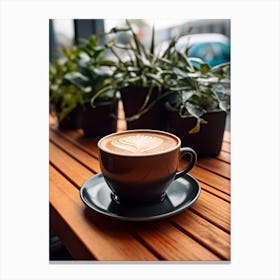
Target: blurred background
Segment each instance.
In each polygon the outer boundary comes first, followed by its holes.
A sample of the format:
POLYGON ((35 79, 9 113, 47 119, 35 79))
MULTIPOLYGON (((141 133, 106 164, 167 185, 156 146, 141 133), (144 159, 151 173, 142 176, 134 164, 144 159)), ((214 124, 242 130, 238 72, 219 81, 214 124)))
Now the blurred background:
MULTIPOLYGON (((230 19, 223 19, 177 20, 158 20, 136 19, 130 19, 136 29, 138 37, 146 47, 149 45, 153 25, 155 28, 155 43, 159 51, 163 48, 172 37, 186 35, 179 41, 178 46, 182 48, 188 44, 194 45, 189 55, 196 55, 202 58, 212 66, 225 62, 230 61, 230 19)), ((125 19, 114 20, 106 19, 50 19, 49 23, 50 27, 50 61, 52 61, 53 57, 62 55, 61 50, 62 47, 70 47, 74 44, 78 44, 81 39, 88 39, 92 34, 97 34, 102 41, 102 37, 114 27, 121 27, 125 26, 125 19)), ((119 41, 124 44, 127 39, 124 34, 119 36, 119 41)))

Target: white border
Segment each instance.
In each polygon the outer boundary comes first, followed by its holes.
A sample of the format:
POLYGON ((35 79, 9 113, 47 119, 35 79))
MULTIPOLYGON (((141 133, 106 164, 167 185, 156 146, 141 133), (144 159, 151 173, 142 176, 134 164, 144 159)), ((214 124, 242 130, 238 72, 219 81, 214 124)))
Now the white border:
POLYGON ((8 0, 1 2, 0 16, 1 24, 1 101, 1 179, 0 208, 1 212, 0 279, 171 279, 279 279, 279 204, 279 73, 279 2, 275 0, 257 1, 117 1, 21 1, 8 0), (128 264, 66 264, 56 265, 48 263, 48 67, 48 18, 124 18, 132 18, 230 18, 232 25, 232 186, 232 256, 230 264, 128 264))

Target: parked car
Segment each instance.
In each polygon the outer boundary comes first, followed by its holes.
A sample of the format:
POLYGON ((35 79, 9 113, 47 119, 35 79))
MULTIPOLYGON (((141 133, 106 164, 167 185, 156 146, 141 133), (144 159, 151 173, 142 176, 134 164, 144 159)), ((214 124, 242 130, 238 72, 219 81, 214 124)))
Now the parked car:
MULTIPOLYGON (((193 64, 197 66, 200 62, 195 58, 199 58, 201 59, 212 67, 220 64, 230 62, 230 40, 225 35, 216 33, 203 33, 199 34, 194 34, 186 35, 181 37, 176 44, 176 48, 184 53, 188 48, 188 56, 193 64)), ((162 52, 166 49, 168 45, 168 41, 164 41, 157 46, 157 51, 162 52)))

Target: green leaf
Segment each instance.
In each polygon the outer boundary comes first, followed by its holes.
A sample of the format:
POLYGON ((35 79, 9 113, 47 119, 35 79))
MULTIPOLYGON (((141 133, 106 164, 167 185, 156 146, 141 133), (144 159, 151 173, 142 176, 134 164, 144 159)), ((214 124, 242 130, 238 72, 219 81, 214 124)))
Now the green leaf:
POLYGON ((185 105, 185 106, 187 110, 190 114, 191 115, 197 118, 199 118, 208 111, 204 110, 206 109, 200 108, 202 107, 196 104, 194 104, 190 102, 186 102, 185 105))
POLYGON ((169 55, 172 48, 176 46, 175 45, 177 42, 178 38, 173 38, 169 44, 167 48, 162 56, 162 58, 164 58, 169 55))
POLYGON ((224 86, 220 84, 216 84, 212 86, 212 91, 214 94, 216 98, 219 103, 219 106, 223 111, 227 111, 229 108, 229 97, 226 93, 224 86))
POLYGON ((164 105, 167 110, 172 112, 176 112, 178 108, 177 107, 172 105, 168 100, 167 103, 166 101, 164 105))
POLYGON ((200 64, 200 72, 203 74, 208 73, 211 69, 211 68, 208 64, 204 63, 202 64, 200 64))
POLYGON ((92 66, 94 67, 90 67, 90 69, 93 74, 93 80, 96 79, 101 78, 99 77, 103 78, 110 77, 113 73, 113 72, 110 68, 104 67, 96 67, 92 66))
POLYGON ((192 61, 195 62, 196 62, 200 65, 201 64, 205 64, 205 63, 201 58, 195 57, 190 57, 189 59, 192 63, 192 61))
POLYGON ((141 44, 137 36, 133 30, 131 25, 129 21, 127 20, 126 19, 126 23, 130 29, 131 32, 135 43, 136 44, 136 48, 139 55, 141 55, 141 49, 140 44, 141 44))
POLYGON ((111 83, 110 85, 108 85, 99 90, 91 99, 90 102, 92 107, 95 107, 95 104, 94 103, 97 98, 106 93, 109 91, 113 90, 111 83))
POLYGON ((176 50, 177 53, 181 59, 185 64, 186 65, 191 68, 190 69, 190 70, 194 70, 194 69, 191 62, 189 61, 188 57, 181 53, 180 51, 176 50))
POLYGON ((214 72, 218 72, 222 70, 222 71, 226 72, 230 67, 230 62, 226 62, 228 63, 224 63, 217 65, 213 67, 212 66, 212 71, 214 72))
POLYGON ((95 46, 98 44, 97 37, 94 35, 92 35, 89 40, 90 45, 95 46))
POLYGON ((156 105, 158 101, 164 98, 170 94, 170 92, 168 91, 163 94, 158 96, 157 97, 157 98, 150 103, 147 107, 140 112, 140 111, 133 115, 129 117, 126 117, 126 120, 129 121, 133 121, 138 119, 143 115, 147 113, 152 107, 156 105))
POLYGON ((196 95, 196 91, 192 90, 183 90, 181 94, 182 99, 182 103, 185 104, 195 93, 196 95))
POLYGON ((190 134, 194 134, 199 132, 200 130, 200 123, 198 119, 196 125, 196 126, 190 130, 189 131, 188 133, 190 134))
POLYGON ((157 82, 159 85, 163 85, 164 83, 164 82, 161 78, 156 75, 151 73, 147 73, 146 76, 157 82))
POLYGON ((153 87, 150 87, 147 94, 144 102, 140 108, 138 112, 138 113, 142 111, 146 108, 147 105, 150 100, 151 96, 153 92, 153 87))
POLYGON ((207 124, 207 121, 203 120, 205 119, 198 118, 197 121, 196 126, 190 130, 189 129, 189 134, 194 134, 199 132, 200 130, 200 125, 203 124, 207 124))
POLYGON ((91 89, 90 84, 89 86, 90 81, 87 77, 78 72, 70 72, 72 73, 67 73, 64 77, 64 79, 74 85, 78 88, 85 92, 89 92, 91 89))

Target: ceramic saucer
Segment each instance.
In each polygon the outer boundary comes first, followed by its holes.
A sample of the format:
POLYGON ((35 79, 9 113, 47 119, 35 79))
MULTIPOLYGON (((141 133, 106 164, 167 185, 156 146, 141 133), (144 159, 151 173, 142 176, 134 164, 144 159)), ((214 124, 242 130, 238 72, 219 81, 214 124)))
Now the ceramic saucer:
POLYGON ((184 210, 193 204, 199 197, 201 189, 199 182, 193 177, 189 175, 186 175, 174 181, 167 189, 165 199, 161 202, 137 205, 134 206, 119 204, 114 201, 111 196, 111 191, 104 179, 102 174, 98 174, 89 178, 82 186, 80 190, 80 196, 83 202, 90 208, 97 212, 116 219, 130 221, 145 221, 163 218, 176 214, 184 210))

